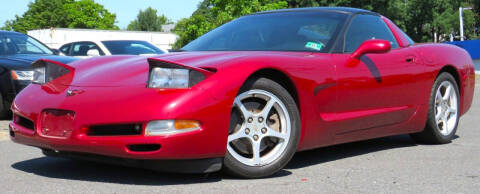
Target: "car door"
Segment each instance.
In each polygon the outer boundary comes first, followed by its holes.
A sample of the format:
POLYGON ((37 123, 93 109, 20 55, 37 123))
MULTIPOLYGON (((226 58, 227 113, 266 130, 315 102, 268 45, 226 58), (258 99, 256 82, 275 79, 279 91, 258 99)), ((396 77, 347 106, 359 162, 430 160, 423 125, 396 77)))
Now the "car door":
POLYGON ((420 78, 416 77, 423 69, 421 64, 417 63, 417 55, 414 49, 407 47, 403 48, 399 47, 396 39, 384 21, 378 15, 360 14, 353 17, 346 31, 344 41, 344 51, 340 54, 334 54, 333 60, 336 65, 337 89, 337 102, 335 108, 338 124, 335 128, 335 134, 345 134, 366 129, 374 129, 380 127, 393 125, 407 121, 414 114, 418 104, 418 98, 414 93, 422 88, 415 80, 420 78), (351 58, 351 55, 363 42, 372 39, 381 39, 389 41, 392 46, 392 50, 387 53, 379 54, 367 54, 362 56, 360 60, 351 58))
POLYGON ((71 43, 69 44, 63 45, 59 50, 64 54, 67 56, 70 56, 71 55, 70 50, 70 49, 72 45, 71 43))

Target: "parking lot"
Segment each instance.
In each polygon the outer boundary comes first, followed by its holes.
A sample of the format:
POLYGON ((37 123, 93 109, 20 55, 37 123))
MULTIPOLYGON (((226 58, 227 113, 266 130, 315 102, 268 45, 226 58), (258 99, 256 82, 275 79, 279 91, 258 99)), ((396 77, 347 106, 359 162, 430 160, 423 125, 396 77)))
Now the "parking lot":
MULTIPOLYGON (((469 113, 462 118, 457 134, 458 138, 448 145, 417 145, 406 135, 397 136, 335 146, 297 153, 288 166, 274 177, 254 180, 246 180, 236 179, 220 173, 201 175, 166 174, 137 169, 64 159, 43 157, 39 149, 16 144, 8 140, 8 121, 0 121, 0 193, 141 193, 161 192, 166 193, 180 192, 247 193, 299 193, 303 192, 338 193, 478 193, 480 189, 480 129, 477 124, 480 113, 479 88, 477 86, 474 104, 469 113)), ((476 86, 480 84, 478 77, 476 86)))

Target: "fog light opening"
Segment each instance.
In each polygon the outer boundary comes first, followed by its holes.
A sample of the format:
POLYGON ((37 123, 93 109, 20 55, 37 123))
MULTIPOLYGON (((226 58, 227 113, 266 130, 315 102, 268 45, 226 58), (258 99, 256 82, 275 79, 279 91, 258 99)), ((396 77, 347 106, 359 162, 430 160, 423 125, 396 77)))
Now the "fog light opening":
POLYGON ((131 145, 127 145, 127 149, 134 152, 150 152, 159 150, 161 147, 161 145, 157 144, 133 144, 131 145))

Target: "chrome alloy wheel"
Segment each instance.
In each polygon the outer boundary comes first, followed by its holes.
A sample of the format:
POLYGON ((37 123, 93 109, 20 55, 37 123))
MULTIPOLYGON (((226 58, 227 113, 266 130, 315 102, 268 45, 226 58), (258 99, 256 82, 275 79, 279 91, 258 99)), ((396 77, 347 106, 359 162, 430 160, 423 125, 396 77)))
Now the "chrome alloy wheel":
POLYGON ((437 90, 435 100, 435 118, 436 124, 442 135, 447 136, 455 129, 458 115, 458 98, 457 94, 453 85, 450 81, 445 81, 440 84, 437 90))
POLYGON ((290 116, 284 103, 277 97, 273 94, 263 90, 254 89, 244 92, 236 97, 234 103, 234 109, 232 112, 232 118, 236 114, 238 117, 236 125, 230 133, 228 137, 227 150, 234 158, 243 164, 249 166, 262 166, 270 164, 281 156, 285 151, 289 142, 291 133, 291 123, 290 116))

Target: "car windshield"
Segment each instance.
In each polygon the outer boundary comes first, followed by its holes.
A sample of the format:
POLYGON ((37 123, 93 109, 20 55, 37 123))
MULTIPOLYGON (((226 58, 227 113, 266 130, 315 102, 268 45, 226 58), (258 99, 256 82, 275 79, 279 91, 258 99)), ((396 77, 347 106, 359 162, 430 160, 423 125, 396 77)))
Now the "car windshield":
POLYGON ((242 17, 213 30, 188 44, 181 50, 188 51, 304 51, 327 52, 345 20, 347 15, 341 13, 329 12, 278 12, 280 13, 259 14, 242 17))
POLYGON ((34 39, 28 36, 19 34, 3 34, 5 35, 0 35, 0 55, 4 55, 27 54, 35 54, 48 55, 52 55, 53 53, 50 49, 41 43, 34 39))
POLYGON ((163 54, 164 52, 153 45, 145 41, 102 41, 102 42, 112 55, 139 55, 158 54, 163 54))

